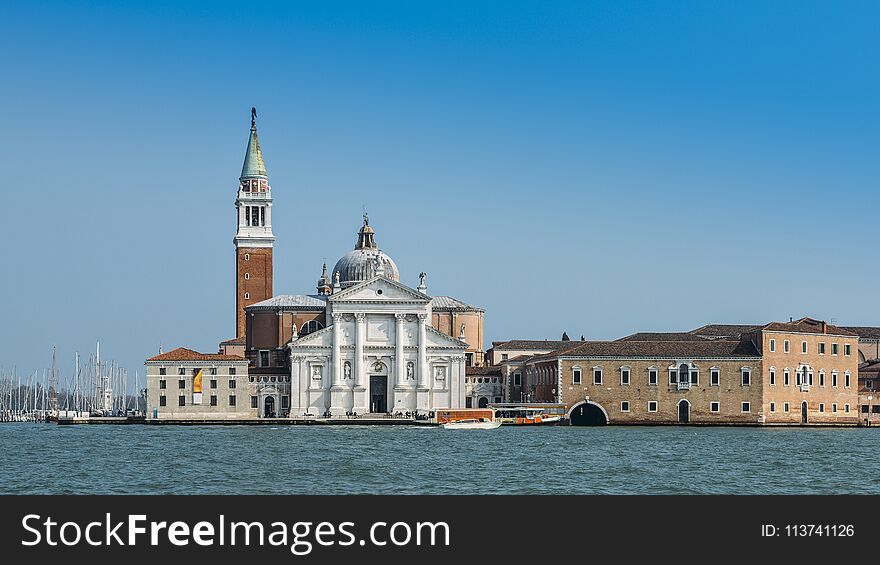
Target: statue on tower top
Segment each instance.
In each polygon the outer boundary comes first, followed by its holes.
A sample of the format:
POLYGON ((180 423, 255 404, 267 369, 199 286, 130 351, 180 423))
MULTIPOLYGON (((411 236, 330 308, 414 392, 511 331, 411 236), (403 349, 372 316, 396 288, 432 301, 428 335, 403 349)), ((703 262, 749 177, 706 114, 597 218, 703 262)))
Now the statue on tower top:
POLYGON ((255 122, 257 114, 255 107, 251 107, 251 127, 255 129, 255 122))

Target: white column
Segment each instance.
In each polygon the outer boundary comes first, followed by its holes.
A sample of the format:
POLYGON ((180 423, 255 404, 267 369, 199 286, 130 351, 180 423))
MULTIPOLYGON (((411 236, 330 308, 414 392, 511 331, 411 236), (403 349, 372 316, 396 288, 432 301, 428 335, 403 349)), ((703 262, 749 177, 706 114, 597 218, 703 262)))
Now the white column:
POLYGON ((428 389, 430 382, 430 376, 428 375, 427 352, 426 322, 427 318, 427 314, 418 314, 418 321, 418 387, 421 389, 428 389))
POLYGON ((404 335, 406 316, 405 314, 396 314, 395 351, 395 383, 396 387, 403 387, 407 386, 406 379, 406 373, 404 355, 404 335))
POLYGON ((359 388, 365 387, 365 370, 363 358, 364 351, 365 329, 365 319, 366 315, 363 313, 355 313, 356 324, 355 333, 355 357, 354 361, 355 381, 355 386, 359 388))
POLYGON ((291 372, 290 387, 290 417, 294 417, 298 416, 303 412, 301 403, 302 399, 301 387, 301 357, 291 354, 290 359, 291 372))
POLYGON ((333 313, 332 318, 333 322, 332 333, 332 383, 333 387, 342 387, 341 376, 341 369, 342 363, 340 351, 340 334, 342 319, 342 314, 333 313))

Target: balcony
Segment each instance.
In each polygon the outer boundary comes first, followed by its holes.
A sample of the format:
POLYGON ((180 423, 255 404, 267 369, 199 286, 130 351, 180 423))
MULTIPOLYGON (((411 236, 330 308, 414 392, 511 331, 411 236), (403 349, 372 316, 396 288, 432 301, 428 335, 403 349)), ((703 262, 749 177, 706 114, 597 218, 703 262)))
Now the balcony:
POLYGON ((678 383, 677 381, 677 390, 681 391, 682 390, 688 390, 692 387, 690 382, 683 381, 679 381, 678 383))
POLYGON ((802 383, 800 386, 801 393, 802 392, 809 392, 810 388, 810 385, 807 383, 802 383))

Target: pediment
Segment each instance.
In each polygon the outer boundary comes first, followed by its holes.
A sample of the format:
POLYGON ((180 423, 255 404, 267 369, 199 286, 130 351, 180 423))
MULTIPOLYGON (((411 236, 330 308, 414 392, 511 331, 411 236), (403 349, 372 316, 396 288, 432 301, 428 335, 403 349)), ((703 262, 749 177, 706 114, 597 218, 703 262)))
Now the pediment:
POLYGON ((287 343, 290 348, 304 347, 330 347, 332 344, 332 326, 314 332, 310 334, 287 343))
POLYGON ((436 329, 429 325, 426 328, 427 347, 450 348, 467 348, 467 343, 458 339, 456 339, 436 329))
POLYGON ((402 302, 428 304, 431 298, 403 284, 381 276, 377 276, 367 281, 360 283, 331 296, 328 301, 335 303, 350 302, 362 302, 381 303, 402 302))

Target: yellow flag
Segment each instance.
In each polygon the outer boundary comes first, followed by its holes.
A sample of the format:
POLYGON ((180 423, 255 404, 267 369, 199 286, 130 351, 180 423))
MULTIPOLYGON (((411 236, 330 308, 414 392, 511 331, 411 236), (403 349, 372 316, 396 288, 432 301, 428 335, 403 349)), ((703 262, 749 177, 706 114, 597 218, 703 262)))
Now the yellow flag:
POLYGON ((202 393, 202 371, 200 368, 197 373, 193 379, 193 393, 202 393))

